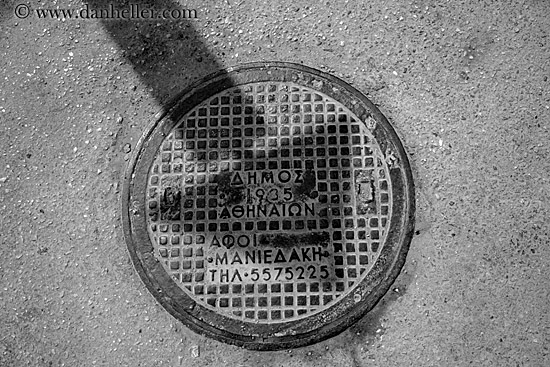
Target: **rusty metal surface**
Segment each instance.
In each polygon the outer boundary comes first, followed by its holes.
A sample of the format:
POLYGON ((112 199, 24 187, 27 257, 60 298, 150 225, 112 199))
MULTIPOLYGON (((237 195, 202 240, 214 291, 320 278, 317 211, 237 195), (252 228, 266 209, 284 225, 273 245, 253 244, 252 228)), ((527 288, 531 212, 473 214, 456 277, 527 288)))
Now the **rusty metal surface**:
POLYGON ((255 349, 277 349, 308 344, 325 338, 342 330, 370 309, 385 292, 403 265, 412 231, 414 208, 414 190, 407 158, 397 136, 385 118, 367 98, 340 80, 310 68, 288 63, 260 63, 234 68, 202 80, 184 92, 142 138, 135 158, 129 166, 123 199, 123 212, 128 248, 142 279, 159 302, 173 315, 195 330, 224 341, 255 349))

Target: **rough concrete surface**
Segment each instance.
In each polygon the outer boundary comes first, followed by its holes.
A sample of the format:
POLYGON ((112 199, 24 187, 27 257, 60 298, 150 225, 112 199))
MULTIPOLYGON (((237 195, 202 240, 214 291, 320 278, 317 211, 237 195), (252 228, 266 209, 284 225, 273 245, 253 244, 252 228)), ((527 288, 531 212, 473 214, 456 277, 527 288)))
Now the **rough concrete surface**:
MULTIPOLYGON (((169 21, 79 19, 75 20, 19 19, 12 14, 16 1, 0 1, 0 366, 525 366, 550 366, 550 327, 549 233, 550 203, 550 140, 549 53, 550 9, 547 1, 302 1, 156 1, 157 8, 197 9, 198 18, 169 21), (365 93, 384 112, 404 142, 414 170, 417 201, 416 233, 402 273, 379 305, 348 331, 314 346, 279 352, 252 352, 198 336, 170 316, 148 293, 130 262, 121 229, 120 186, 126 162, 140 136, 167 101, 192 82, 216 70, 245 62, 266 60, 293 61, 335 74, 365 93)), ((28 1, 32 8, 99 8, 108 6, 108 1, 28 1)))

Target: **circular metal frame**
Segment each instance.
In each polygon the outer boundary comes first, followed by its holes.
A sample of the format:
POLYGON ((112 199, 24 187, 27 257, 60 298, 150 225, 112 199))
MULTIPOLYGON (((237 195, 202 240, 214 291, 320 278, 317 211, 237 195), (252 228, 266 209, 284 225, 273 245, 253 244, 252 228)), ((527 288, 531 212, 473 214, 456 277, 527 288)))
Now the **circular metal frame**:
POLYGON ((198 81, 179 94, 155 120, 139 141, 126 171, 122 193, 122 216, 126 243, 135 268, 149 291, 169 313, 195 331, 224 342, 258 350, 273 350, 290 348, 312 344, 341 332, 369 311, 387 291, 399 273, 404 263, 413 232, 415 206, 413 178, 406 153, 395 131, 377 107, 362 94, 348 84, 329 74, 297 64, 278 62, 263 62, 247 64, 221 71, 198 81), (146 197, 147 180, 151 165, 162 143, 183 116, 205 99, 229 88, 257 81, 264 82, 286 82, 298 84, 319 91, 346 106, 361 122, 365 124, 378 143, 388 165, 391 184, 391 216, 385 240, 376 260, 366 275, 354 288, 329 307, 304 318, 285 322, 273 323, 252 322, 231 318, 203 305, 181 289, 154 255, 146 223, 147 202, 146 197))

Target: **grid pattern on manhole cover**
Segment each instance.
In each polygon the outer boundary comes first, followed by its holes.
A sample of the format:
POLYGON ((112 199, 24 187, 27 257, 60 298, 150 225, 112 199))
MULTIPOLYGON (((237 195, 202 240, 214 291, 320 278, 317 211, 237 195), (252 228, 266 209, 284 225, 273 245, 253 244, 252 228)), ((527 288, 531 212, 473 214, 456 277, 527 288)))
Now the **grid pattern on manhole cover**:
POLYGON ((234 319, 274 323, 299 319, 324 310, 353 289, 367 273, 379 254, 390 218, 391 188, 387 165, 379 146, 367 128, 374 120, 362 122, 341 103, 319 92, 295 84, 266 82, 233 87, 209 98, 186 114, 164 140, 150 169, 147 187, 147 219, 149 234, 157 258, 185 292, 206 307, 234 319))

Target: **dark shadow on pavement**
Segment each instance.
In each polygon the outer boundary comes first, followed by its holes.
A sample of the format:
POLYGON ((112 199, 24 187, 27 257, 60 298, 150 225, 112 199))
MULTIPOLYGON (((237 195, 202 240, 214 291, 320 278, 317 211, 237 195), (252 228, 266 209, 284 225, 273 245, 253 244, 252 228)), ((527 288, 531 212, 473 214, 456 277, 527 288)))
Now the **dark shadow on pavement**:
POLYGON ((101 23, 116 43, 125 57, 132 65, 136 73, 148 88, 159 104, 165 105, 169 99, 175 96, 193 81, 223 68, 208 49, 194 27, 201 15, 198 11, 195 19, 190 17, 194 13, 186 13, 189 9, 185 9, 176 2, 168 0, 152 1, 137 0, 127 1, 89 0, 85 2, 91 12, 100 12, 109 9, 113 6, 117 9, 150 9, 158 13, 166 10, 181 19, 101 19, 101 23))

